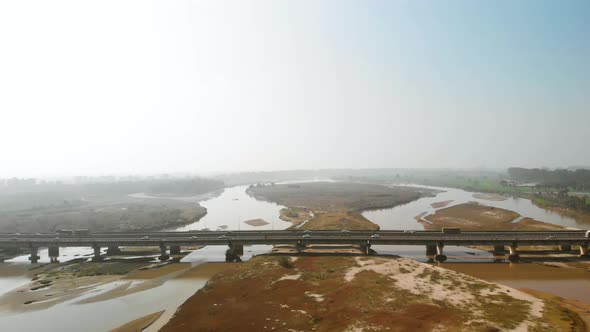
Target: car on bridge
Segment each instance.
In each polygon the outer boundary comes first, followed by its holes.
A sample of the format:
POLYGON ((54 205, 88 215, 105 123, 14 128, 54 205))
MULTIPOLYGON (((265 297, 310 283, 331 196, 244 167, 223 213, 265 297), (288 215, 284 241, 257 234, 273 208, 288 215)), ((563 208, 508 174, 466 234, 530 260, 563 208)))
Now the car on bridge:
POLYGON ((380 235, 378 234, 374 234, 369 237, 371 238, 380 238, 380 235))
POLYGON ((585 237, 586 236, 588 238, 590 238, 590 230, 586 231, 585 237))

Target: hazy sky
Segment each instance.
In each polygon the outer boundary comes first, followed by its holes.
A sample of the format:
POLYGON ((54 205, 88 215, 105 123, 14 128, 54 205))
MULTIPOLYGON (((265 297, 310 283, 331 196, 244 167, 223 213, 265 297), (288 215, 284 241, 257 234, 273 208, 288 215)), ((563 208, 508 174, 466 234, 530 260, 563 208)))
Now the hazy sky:
POLYGON ((31 1, 7 0, 0 3, 0 176, 79 175, 83 174, 265 170, 307 168, 561 166, 590 164, 590 1, 276 1, 31 1))

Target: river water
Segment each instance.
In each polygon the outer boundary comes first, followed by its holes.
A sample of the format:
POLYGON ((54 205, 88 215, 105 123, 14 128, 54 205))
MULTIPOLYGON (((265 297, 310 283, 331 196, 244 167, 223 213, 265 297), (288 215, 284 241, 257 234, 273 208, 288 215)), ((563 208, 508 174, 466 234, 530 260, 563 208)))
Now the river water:
MULTIPOLYGON (((79 300, 62 303, 47 309, 17 314, 12 313, 0 313, 0 330, 8 331, 18 326, 20 331, 51 330, 69 330, 100 331, 112 328, 139 317, 164 308, 175 308, 205 284, 208 278, 181 280, 172 279, 155 288, 110 300, 87 304, 73 304, 79 300)), ((283 206, 276 204, 257 200, 246 193, 247 186, 237 186, 231 188, 227 188, 217 196, 185 197, 177 199, 197 201, 208 209, 207 215, 197 222, 175 229, 179 231, 208 229, 213 230, 261 230, 284 229, 292 225, 279 219, 279 211, 283 206), (259 227, 251 226, 243 222, 252 219, 263 219, 269 223, 259 227)), ((421 225, 416 222, 415 217, 424 212, 430 214, 438 210, 430 204, 443 201, 452 201, 448 206, 474 201, 487 205, 515 211, 523 216, 568 227, 585 228, 589 226, 580 224, 573 219, 539 208, 526 199, 510 198, 503 201, 496 201, 474 198, 472 193, 457 189, 420 186, 412 186, 444 191, 433 197, 427 197, 393 208, 363 212, 364 216, 377 224, 383 229, 421 229, 421 225)), ((463 247, 445 247, 445 252, 450 262, 490 262, 494 258, 487 252, 463 247)), ((209 262, 224 261, 226 247, 211 246, 196 250, 183 258, 182 262, 188 262, 196 265, 209 262)), ((422 261, 426 260, 424 246, 373 246, 379 254, 394 254, 422 261)), ((22 275, 4 276, 0 273, 0 294, 23 285, 29 279, 22 275)), ((61 261, 92 254, 91 248, 60 248, 61 261)), ((257 246, 245 246, 243 259, 247 260, 254 255, 270 251, 271 246, 257 246)), ((16 264, 28 262, 28 256, 19 256, 9 261, 16 264)), ((47 250, 40 250, 41 262, 48 262, 47 250)))

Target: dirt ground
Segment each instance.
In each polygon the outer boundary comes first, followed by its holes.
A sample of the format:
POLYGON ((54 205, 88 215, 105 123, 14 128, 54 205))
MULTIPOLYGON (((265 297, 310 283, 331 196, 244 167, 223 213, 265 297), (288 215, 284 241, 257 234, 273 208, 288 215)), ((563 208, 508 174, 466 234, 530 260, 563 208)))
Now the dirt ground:
MULTIPOLYGON (((160 331, 386 331, 492 331, 517 330, 554 331, 555 321, 543 319, 544 301, 519 291, 440 268, 403 258, 311 256, 289 258, 285 256, 259 256, 246 263, 239 264, 212 279, 209 284, 184 303, 175 315, 160 331)), ((576 323, 572 318, 571 322, 574 327, 576 323)))
POLYGON ((253 186, 248 189, 248 193, 257 198, 288 206, 281 210, 281 219, 295 224, 290 228, 317 230, 378 230, 379 226, 362 216, 361 212, 369 209, 386 208, 409 202, 432 193, 426 192, 422 189, 406 187, 388 187, 379 185, 355 183, 328 183, 319 182, 315 183, 308 183, 276 185, 253 186))
POLYGON ((155 322, 164 312, 164 310, 157 312, 141 317, 112 330, 110 332, 140 332, 155 322))
POLYGON ((316 212, 313 218, 299 227, 299 229, 320 230, 378 230, 379 226, 365 218, 361 213, 353 211, 331 211, 329 212, 316 212))
POLYGON ((313 182, 307 183, 275 185, 253 186, 248 189, 248 193, 254 197, 290 207, 305 207, 312 210, 323 211, 335 210, 340 211, 360 211, 368 209, 387 208, 410 202, 428 194, 422 189, 407 187, 388 187, 379 185, 356 183, 334 182, 313 182))
POLYGON ((530 218, 525 218, 516 222, 512 222, 517 218, 521 216, 518 213, 504 209, 482 205, 475 203, 465 203, 443 209, 437 210, 435 214, 429 215, 423 218, 431 223, 423 223, 426 230, 440 230, 444 227, 458 227, 464 230, 508 230, 521 231, 544 230, 558 230, 564 227, 543 222, 530 218))

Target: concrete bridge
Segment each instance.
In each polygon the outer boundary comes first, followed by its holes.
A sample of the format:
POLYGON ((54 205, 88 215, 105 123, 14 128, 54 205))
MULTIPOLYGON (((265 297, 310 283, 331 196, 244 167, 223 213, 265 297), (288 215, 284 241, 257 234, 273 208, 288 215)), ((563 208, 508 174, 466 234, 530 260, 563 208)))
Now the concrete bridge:
POLYGON ((178 232, 115 232, 75 234, 38 233, 26 234, 0 233, 0 248, 25 248, 31 251, 30 261, 35 264, 38 260, 38 248, 48 247, 51 262, 57 262, 60 247, 94 247, 94 260, 102 260, 101 248, 108 248, 107 254, 117 254, 119 247, 139 247, 158 246, 161 251, 159 259, 163 260, 168 259, 170 255, 179 255, 181 246, 227 246, 226 261, 239 261, 243 253, 243 245, 293 245, 300 252, 310 245, 357 245, 367 254, 371 253, 371 245, 425 245, 427 256, 431 256, 438 261, 445 261, 444 246, 492 246, 495 255, 503 255, 507 253, 510 260, 518 260, 518 246, 559 246, 562 251, 571 251, 573 246, 577 246, 581 256, 587 256, 590 240, 586 231, 569 230, 565 231, 470 231, 456 232, 385 230, 375 231, 321 231, 281 230, 279 231, 200 231, 178 232))

